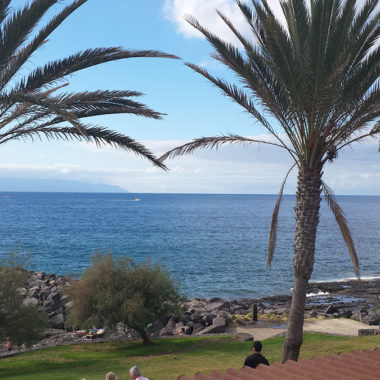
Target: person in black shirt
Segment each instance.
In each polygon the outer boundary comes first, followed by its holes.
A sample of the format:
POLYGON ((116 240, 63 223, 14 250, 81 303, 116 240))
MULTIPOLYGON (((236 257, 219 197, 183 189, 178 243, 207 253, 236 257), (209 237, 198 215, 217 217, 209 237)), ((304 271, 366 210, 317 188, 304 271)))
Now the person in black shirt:
POLYGON ((264 364, 268 366, 269 366, 269 363, 267 359, 262 355, 261 356, 262 344, 260 341, 255 341, 253 344, 253 354, 248 356, 245 360, 244 365, 244 366, 248 366, 255 369, 258 364, 264 364))

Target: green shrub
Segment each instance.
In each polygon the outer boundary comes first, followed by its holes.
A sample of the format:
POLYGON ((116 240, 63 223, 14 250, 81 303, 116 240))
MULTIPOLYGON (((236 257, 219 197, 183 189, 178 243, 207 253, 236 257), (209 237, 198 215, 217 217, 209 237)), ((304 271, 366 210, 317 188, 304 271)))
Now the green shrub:
POLYGON ((167 270, 159 264, 154 264, 149 260, 139 264, 129 257, 114 258, 111 254, 96 253, 92 258, 92 263, 84 272, 80 280, 72 281, 69 290, 73 303, 68 321, 74 325, 87 328, 93 325, 100 327, 114 328, 120 322, 137 331, 143 339, 144 343, 152 343, 146 332, 146 325, 158 320, 164 323, 172 316, 179 316, 183 299, 179 293, 176 285, 167 270))
POLYGON ((41 337, 43 331, 47 325, 47 317, 45 313, 37 307, 23 304, 25 297, 21 290, 26 284, 28 273, 25 269, 29 258, 21 250, 15 250, 9 254, 8 258, 4 260, 3 265, 0 266, 0 340, 4 341, 8 336, 13 343, 30 345, 41 337))

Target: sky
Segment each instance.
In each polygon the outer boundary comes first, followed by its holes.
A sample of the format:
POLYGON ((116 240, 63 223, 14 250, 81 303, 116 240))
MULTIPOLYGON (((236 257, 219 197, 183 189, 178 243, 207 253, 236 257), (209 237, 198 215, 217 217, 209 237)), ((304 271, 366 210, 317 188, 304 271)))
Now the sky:
MULTIPOLYGON (((221 78, 231 79, 231 73, 211 57, 212 50, 205 39, 183 19, 185 15, 193 15, 203 25, 227 41, 236 42, 214 10, 219 9, 240 25, 245 25, 233 0, 89 0, 58 28, 32 58, 26 67, 30 70, 49 61, 69 55, 88 48, 118 46, 130 49, 154 49, 177 55, 181 60, 161 59, 131 59, 109 63, 79 72, 68 78, 68 90, 126 89, 145 93, 139 100, 155 110, 166 114, 162 120, 152 120, 131 115, 102 116, 90 121, 123 133, 143 143, 159 156, 170 149, 196 138, 230 133, 253 137, 265 137, 266 131, 237 105, 223 95, 204 78, 187 67, 183 62, 190 62, 200 65, 221 78)), ((37 178, 60 179, 116 185, 135 193, 225 193, 274 194, 278 192, 282 181, 292 163, 287 153, 281 149, 260 145, 222 147, 217 151, 199 151, 190 156, 185 156, 166 161, 168 172, 155 168, 146 160, 127 152, 108 147, 98 149, 93 144, 43 140, 11 142, 1 147, 0 178, 37 178)), ((335 162, 324 169, 324 180, 336 194, 365 195, 380 195, 380 157, 377 140, 370 140, 352 146, 341 153, 335 162)), ((286 182, 285 193, 294 194, 296 189, 296 172, 294 171, 286 182)), ((278 18, 283 17, 277 0, 268 0, 278 18)), ((64 0, 48 14, 47 19, 71 1, 64 0)), ((13 0, 14 7, 26 4, 25 0, 13 0)))

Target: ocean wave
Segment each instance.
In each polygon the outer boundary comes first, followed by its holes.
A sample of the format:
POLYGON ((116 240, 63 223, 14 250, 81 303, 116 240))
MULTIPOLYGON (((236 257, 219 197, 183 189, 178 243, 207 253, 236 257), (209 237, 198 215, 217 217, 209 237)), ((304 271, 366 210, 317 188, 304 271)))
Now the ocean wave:
POLYGON ((312 297, 316 296, 327 295, 331 293, 327 292, 320 291, 317 293, 308 293, 307 292, 306 297, 312 297))
MULTIPOLYGON (((349 277, 345 278, 335 279, 319 280, 311 281, 311 283, 322 283, 345 282, 355 280, 357 280, 357 277, 349 277)), ((360 279, 365 281, 378 280, 380 279, 380 276, 361 276, 360 279)))

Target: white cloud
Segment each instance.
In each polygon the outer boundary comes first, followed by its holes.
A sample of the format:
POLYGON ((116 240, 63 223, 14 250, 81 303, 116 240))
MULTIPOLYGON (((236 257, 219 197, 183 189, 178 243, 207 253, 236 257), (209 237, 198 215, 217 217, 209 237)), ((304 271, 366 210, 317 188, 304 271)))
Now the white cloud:
MULTIPOLYGON (((164 7, 164 13, 167 18, 177 24, 177 32, 187 37, 193 37, 204 38, 202 34, 186 22, 185 16, 190 15, 196 18, 202 26, 214 33, 219 37, 229 42, 238 43, 236 38, 226 25, 217 14, 216 10, 220 11, 228 17, 234 24, 239 26, 239 31, 244 34, 248 32, 249 28, 240 10, 237 6, 235 0, 165 0, 164 7)), ((285 25, 285 18, 279 0, 269 0, 268 3, 274 15, 285 25)), ((359 10, 365 4, 365 0, 357 0, 357 6, 359 10)), ((246 1, 246 2, 252 7, 251 1, 246 1)), ((376 8, 380 10, 380 3, 376 8)))
MULTIPOLYGON (((177 192, 210 193, 277 193, 284 177, 292 162, 288 154, 280 149, 268 145, 258 144, 247 146, 237 145, 220 147, 218 151, 202 150, 196 152, 192 155, 180 157, 167 161, 168 173, 154 167, 146 160, 127 153, 115 150, 88 150, 85 157, 77 158, 77 152, 83 151, 82 147, 74 145, 58 147, 48 155, 53 163, 46 163, 46 157, 41 163, 37 155, 29 155, 28 164, 13 161, 16 156, 4 154, 4 159, 0 166, 0 177, 67 179, 84 182, 117 185, 134 192, 164 192, 173 193, 177 192)), ((373 195, 380 194, 380 155, 377 151, 377 140, 370 140, 364 143, 357 144, 341 153, 335 162, 326 166, 324 173, 324 180, 336 194, 354 194, 373 195)), ((174 140, 158 141, 142 141, 155 153, 159 155, 172 148, 189 141, 174 140)), ((285 193, 295 193, 297 174, 294 170, 287 182, 285 193)), ((264 136, 250 136, 259 139, 264 136)))
POLYGON ((68 165, 62 164, 46 165, 20 164, 16 164, 11 163, 7 164, 0 164, 0 170, 5 171, 5 170, 12 171, 33 171, 31 172, 38 171, 46 171, 46 172, 50 171, 63 173, 67 173, 71 171, 79 170, 83 170, 85 166, 79 165, 68 165))
POLYGON ((225 23, 221 19, 215 11, 218 10, 225 14, 235 23, 239 23, 239 25, 247 25, 245 30, 249 29, 240 10, 237 6, 235 1, 229 0, 166 0, 164 4, 164 12, 166 17, 177 24, 177 32, 187 37, 202 37, 202 34, 193 27, 185 20, 185 16, 189 15, 195 17, 201 24, 214 33, 228 41, 236 42, 236 39, 225 23))
MULTIPOLYGON (((232 21, 234 25, 239 25, 239 31, 243 33, 249 33, 249 27, 242 13, 236 4, 236 0, 165 0, 164 7, 164 14, 170 20, 176 23, 177 27, 177 32, 187 37, 194 37, 203 38, 203 35, 188 23, 185 19, 185 15, 190 15, 196 18, 202 26, 214 33, 221 38, 225 40, 236 44, 237 40, 226 24, 221 19, 216 12, 217 9, 224 14, 232 21)), ((280 20, 284 19, 281 7, 278 0, 270 0, 269 4, 275 14, 280 20)))

